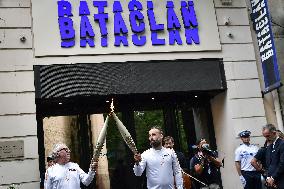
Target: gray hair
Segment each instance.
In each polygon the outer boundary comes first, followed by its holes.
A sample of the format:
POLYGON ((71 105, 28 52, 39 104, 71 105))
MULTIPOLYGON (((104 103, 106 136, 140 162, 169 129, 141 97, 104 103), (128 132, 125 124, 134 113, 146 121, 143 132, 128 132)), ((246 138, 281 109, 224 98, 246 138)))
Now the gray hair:
POLYGON ((53 158, 57 158, 58 156, 58 152, 64 148, 68 148, 69 149, 67 145, 64 143, 58 143, 54 145, 52 152, 52 156, 53 158))
POLYGON ((263 130, 268 130, 270 132, 276 132, 276 127, 272 124, 267 124, 263 126, 263 130))

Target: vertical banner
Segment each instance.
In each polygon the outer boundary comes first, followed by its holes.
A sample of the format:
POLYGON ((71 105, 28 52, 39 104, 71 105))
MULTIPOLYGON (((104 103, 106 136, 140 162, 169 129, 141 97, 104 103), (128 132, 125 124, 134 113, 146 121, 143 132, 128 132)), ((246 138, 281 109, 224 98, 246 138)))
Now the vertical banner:
POLYGON ((251 17, 253 24, 253 26, 256 32, 259 49, 260 57, 262 64, 263 73, 265 85, 265 89, 263 91, 264 94, 268 93, 275 89, 279 88, 281 85, 280 78, 277 61, 272 29, 267 0, 250 0, 252 10, 251 17))

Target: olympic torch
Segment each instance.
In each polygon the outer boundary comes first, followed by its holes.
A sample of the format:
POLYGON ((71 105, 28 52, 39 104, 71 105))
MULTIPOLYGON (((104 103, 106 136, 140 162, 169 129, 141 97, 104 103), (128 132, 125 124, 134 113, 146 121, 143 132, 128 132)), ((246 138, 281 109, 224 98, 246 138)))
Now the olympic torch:
POLYGON ((102 148, 103 148, 106 136, 106 133, 108 124, 109 114, 106 118, 106 119, 102 128, 98 137, 96 145, 94 150, 93 161, 97 162, 99 158, 102 148))
POLYGON ((128 131, 121 121, 120 121, 114 112, 112 112, 112 115, 114 119, 115 120, 119 131, 124 140, 130 149, 135 155, 136 153, 137 155, 138 151, 135 144, 133 139, 128 131))

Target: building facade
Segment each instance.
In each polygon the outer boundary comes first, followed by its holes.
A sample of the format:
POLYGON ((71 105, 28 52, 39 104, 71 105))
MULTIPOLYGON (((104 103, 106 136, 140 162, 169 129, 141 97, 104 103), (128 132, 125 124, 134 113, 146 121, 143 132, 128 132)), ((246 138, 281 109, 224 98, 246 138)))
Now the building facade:
MULTIPOLYGON (((132 104, 137 110, 144 104, 151 104, 148 98, 163 99, 156 104, 167 104, 167 99, 181 99, 173 101, 179 105, 185 102, 192 104, 193 99, 201 97, 199 102, 204 102, 210 111, 210 120, 213 129, 205 129, 211 142, 225 156, 225 167, 221 168, 223 188, 228 189, 240 189, 241 184, 234 166, 234 150, 241 142, 237 135, 242 130, 247 129, 252 132, 252 142, 261 146, 264 142, 261 133, 261 127, 267 123, 273 123, 283 130, 282 117, 277 93, 274 91, 262 97, 263 81, 255 33, 250 21, 250 2, 243 0, 224 1, 220 0, 204 0, 186 1, 184 5, 179 1, 175 0, 168 4, 164 1, 148 3, 140 0, 143 10, 139 9, 140 4, 131 6, 125 2, 107 1, 107 5, 88 1, 78 2, 74 0, 57 1, 17 0, 1 0, 0 6, 0 141, 2 149, 0 163, 0 189, 5 189, 11 184, 19 184, 21 189, 33 189, 40 188, 40 171, 44 168, 43 160, 52 146, 44 141, 48 132, 54 133, 59 129, 43 130, 44 126, 55 125, 64 131, 66 125, 72 125, 72 114, 91 114, 93 145, 104 121, 103 113, 108 113, 109 104, 102 104, 115 95, 118 110, 123 110, 126 104, 132 104), (134 11, 141 12, 136 14, 136 25, 128 16, 134 11), (53 119, 48 116, 65 116, 70 114, 69 118, 57 117, 53 119), (63 109, 59 103, 67 104, 63 109), (144 20, 145 27, 140 26, 144 20), (108 20, 104 15, 108 12, 108 20), (75 82, 67 84, 71 80, 75 82)), ((100 164, 104 188, 108 187, 107 159, 100 164)), ((204 128, 195 126, 195 139, 202 136, 204 128)), ((54 142, 69 138, 59 132, 54 142)), ((64 142, 71 144, 70 138, 64 142)), ((169 128, 167 134, 173 134, 169 128)), ((195 125, 200 125, 195 118, 195 125)))

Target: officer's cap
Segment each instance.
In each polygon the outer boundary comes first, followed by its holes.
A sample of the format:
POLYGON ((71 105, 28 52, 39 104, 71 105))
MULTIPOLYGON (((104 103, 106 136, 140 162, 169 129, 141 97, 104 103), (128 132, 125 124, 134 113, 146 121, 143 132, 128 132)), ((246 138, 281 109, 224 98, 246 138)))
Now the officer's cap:
POLYGON ((239 134, 239 137, 249 137, 251 134, 251 132, 247 130, 243 130, 245 131, 241 131, 239 134))

